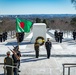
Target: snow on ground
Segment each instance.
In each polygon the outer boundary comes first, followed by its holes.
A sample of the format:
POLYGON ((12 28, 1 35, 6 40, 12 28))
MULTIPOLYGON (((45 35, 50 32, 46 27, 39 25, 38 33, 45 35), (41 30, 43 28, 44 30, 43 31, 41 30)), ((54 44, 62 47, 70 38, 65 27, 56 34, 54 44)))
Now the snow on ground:
MULTIPOLYGON (((67 33, 63 34, 64 36, 63 42, 61 43, 55 42, 54 38, 52 37, 50 36, 52 35, 46 34, 47 39, 48 38, 49 38, 53 39, 52 44, 53 46, 51 51, 51 55, 50 59, 47 59, 46 56, 46 51, 44 45, 40 47, 40 55, 44 55, 43 56, 39 56, 38 60, 37 58, 36 60, 35 55, 34 47, 33 47, 34 45, 29 43, 33 35, 33 33, 30 34, 30 35, 26 37, 22 43, 21 43, 19 47, 20 47, 21 53, 23 55, 25 55, 25 57, 21 57, 21 68, 20 66, 21 71, 20 75, 62 75, 63 71, 63 69, 62 64, 65 63, 76 63, 76 41, 73 40, 71 33, 68 33, 68 36, 67 33)), ((17 41, 16 38, 12 38, 9 36, 8 40, 7 40, 4 42, 0 42, 0 55, 5 54, 6 56, 6 52, 10 49, 8 48, 13 49, 13 46, 12 45, 16 46, 17 45, 17 41)), ((0 68, 0 75, 3 73, 3 69, 1 65, 0 68)), ((0 63, 2 63, 4 58, 5 57, 0 57, 0 63)), ((74 72, 75 71, 71 71, 71 73, 72 75, 76 75, 76 71, 74 72)), ((54 31, 56 30, 49 30, 50 33, 54 34, 54 31)))
MULTIPOLYGON (((13 49, 13 46, 12 45, 16 46, 17 45, 17 41, 16 38, 12 38, 9 36, 8 40, 7 40, 4 42, 0 42, 0 50, 1 48, 0 54, 6 54, 6 53, 9 49, 10 48, 11 49, 13 49), (9 48, 8 48, 8 47, 9 47, 9 48)), ((29 33, 31 34, 29 35, 25 38, 23 43, 25 44, 20 45, 20 49, 25 49, 27 45, 24 43, 26 39, 27 41, 28 42, 29 39, 30 41, 33 36, 33 33, 29 33), (28 40, 27 40, 27 39, 28 39, 28 40)), ((72 37, 71 33, 69 33, 68 37, 66 32, 64 35, 63 33, 64 37, 62 38, 67 39, 72 39, 72 37)), ((62 47, 61 46, 56 44, 57 45, 53 45, 54 49, 62 49, 62 47)), ((46 38, 55 39, 52 37, 48 34, 46 34, 46 38)), ((54 31, 56 30, 49 30, 50 33, 54 34, 54 31)), ((69 48, 70 48, 70 47, 69 46, 69 48)))
POLYGON ((53 48, 56 49, 64 49, 59 45, 53 45, 53 48))
MULTIPOLYGON (((72 32, 71 31, 67 32, 69 31, 62 31, 63 33, 63 38, 68 39, 66 38, 71 39, 72 39, 72 32)), ((54 35, 55 30, 49 30, 48 32, 52 33, 54 35)), ((60 31, 58 30, 57 30, 58 32, 60 31)))

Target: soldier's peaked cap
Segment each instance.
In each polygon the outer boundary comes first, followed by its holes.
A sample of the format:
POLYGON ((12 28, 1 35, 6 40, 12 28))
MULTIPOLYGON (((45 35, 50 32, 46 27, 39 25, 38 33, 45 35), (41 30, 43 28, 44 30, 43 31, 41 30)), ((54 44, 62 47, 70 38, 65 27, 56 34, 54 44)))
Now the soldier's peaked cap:
POLYGON ((10 51, 8 51, 7 54, 10 54, 10 51))

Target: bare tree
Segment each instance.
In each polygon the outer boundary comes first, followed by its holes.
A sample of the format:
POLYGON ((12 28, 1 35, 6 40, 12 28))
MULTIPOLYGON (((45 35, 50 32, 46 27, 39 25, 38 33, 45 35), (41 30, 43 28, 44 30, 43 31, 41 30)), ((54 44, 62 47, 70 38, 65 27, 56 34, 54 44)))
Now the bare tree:
POLYGON ((73 4, 76 9, 76 0, 71 0, 71 1, 73 4))

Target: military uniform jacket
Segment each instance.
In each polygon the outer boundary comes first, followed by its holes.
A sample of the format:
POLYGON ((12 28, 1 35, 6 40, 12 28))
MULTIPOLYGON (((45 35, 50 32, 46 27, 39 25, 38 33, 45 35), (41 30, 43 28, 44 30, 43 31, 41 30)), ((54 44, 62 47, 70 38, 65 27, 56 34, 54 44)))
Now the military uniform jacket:
POLYGON ((45 44, 46 49, 51 49, 52 45, 53 44, 49 41, 46 41, 45 44))
POLYGON ((34 45, 34 49, 37 50, 39 50, 39 43, 36 42, 34 45))
MULTIPOLYGON (((14 64, 13 63, 13 59, 10 57, 6 57, 4 60, 4 65, 8 65, 13 66, 14 64)), ((9 72, 10 75, 13 75, 13 68, 9 67, 6 67, 6 68, 9 72)))

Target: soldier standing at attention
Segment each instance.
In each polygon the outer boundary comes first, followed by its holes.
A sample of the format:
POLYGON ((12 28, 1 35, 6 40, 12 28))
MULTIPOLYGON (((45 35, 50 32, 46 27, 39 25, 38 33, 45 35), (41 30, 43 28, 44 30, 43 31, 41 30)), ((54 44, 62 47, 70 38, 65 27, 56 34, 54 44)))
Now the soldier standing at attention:
POLYGON ((7 40, 6 39, 5 33, 3 31, 2 38, 3 36, 3 41, 7 40))
POLYGON ((62 43, 63 36, 63 32, 60 31, 59 34, 59 42, 62 43))
MULTIPOLYGON (((14 66, 13 65, 13 60, 10 56, 10 52, 8 50, 7 54, 7 58, 6 56, 4 60, 4 65, 14 66)), ((13 75, 13 68, 11 67, 6 67, 7 73, 7 75, 13 75)))
POLYGON ((1 43, 3 38, 1 37, 3 37, 1 33, 0 36, 0 41, 1 43))
POLYGON ((72 34, 73 34, 73 38, 75 41, 76 37, 76 31, 74 30, 72 34))
POLYGON ((15 48, 14 46, 13 52, 12 50, 13 54, 12 57, 14 61, 14 66, 18 67, 16 68, 14 68, 14 75, 15 75, 19 74, 17 73, 21 71, 19 70, 20 64, 20 60, 21 54, 19 50, 19 47, 17 45, 15 48), (17 68, 18 68, 18 69, 17 70, 17 68))
POLYGON ((51 42, 48 37, 46 43, 45 41, 45 46, 47 53, 47 58, 50 58, 50 55, 52 44, 51 42))
POLYGON ((7 32, 5 30, 5 40, 7 40, 7 32))
POLYGON ((58 32, 59 31, 55 30, 54 35, 56 42, 58 42, 58 37, 57 39, 58 35, 57 37, 58 33, 58 32))
POLYGON ((16 51, 17 55, 17 60, 18 68, 18 72, 20 72, 19 67, 20 69, 20 62, 21 52, 19 50, 19 46, 16 46, 17 53, 16 51))
POLYGON ((39 44, 36 39, 34 46, 36 57, 37 59, 39 56, 39 44))

